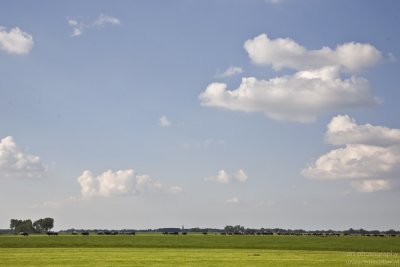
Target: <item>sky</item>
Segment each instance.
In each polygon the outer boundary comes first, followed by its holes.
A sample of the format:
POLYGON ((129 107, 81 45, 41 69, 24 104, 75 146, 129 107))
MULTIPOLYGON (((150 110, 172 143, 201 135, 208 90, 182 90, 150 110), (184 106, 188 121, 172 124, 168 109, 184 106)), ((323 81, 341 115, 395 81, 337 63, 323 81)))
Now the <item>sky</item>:
POLYGON ((400 33, 400 5, 398 1, 245 0, 95 1, 6 1, 0 3, 0 228, 9 228, 10 219, 55 218, 55 230, 74 228, 142 229, 164 227, 218 227, 240 224, 249 227, 308 229, 400 229, 400 105, 400 33))

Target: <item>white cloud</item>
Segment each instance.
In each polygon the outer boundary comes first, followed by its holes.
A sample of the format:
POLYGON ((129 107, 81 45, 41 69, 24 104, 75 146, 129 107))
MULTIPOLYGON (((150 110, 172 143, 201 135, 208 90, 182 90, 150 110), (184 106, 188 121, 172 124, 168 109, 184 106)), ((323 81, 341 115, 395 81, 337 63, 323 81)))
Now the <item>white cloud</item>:
POLYGON ((235 203, 239 203, 239 199, 236 197, 231 197, 233 198, 229 198, 225 200, 226 203, 235 204, 235 203))
POLYGON ((216 78, 225 78, 229 77, 243 73, 243 69, 239 67, 234 66, 230 66, 229 68, 222 73, 217 73, 216 78))
POLYGON ((399 169, 400 165, 400 146, 389 147, 385 147, 357 144, 348 144, 343 148, 335 149, 321 156, 311 165, 302 171, 303 175, 310 178, 327 180, 346 179, 366 179, 389 178, 394 178, 398 175, 400 175, 399 169))
POLYGON ((223 169, 217 172, 219 173, 215 176, 213 176, 205 178, 206 181, 212 181, 220 183, 228 183, 234 180, 235 180, 238 182, 245 182, 248 178, 247 174, 241 169, 237 171, 235 175, 231 175, 224 170, 223 169))
POLYGON ((313 122, 318 115, 329 112, 374 106, 379 103, 379 99, 373 96, 370 86, 367 80, 363 78, 353 76, 348 79, 341 80, 339 76, 338 68, 334 67, 327 67, 319 70, 310 71, 302 71, 292 75, 274 78, 269 80, 257 80, 255 77, 243 78, 239 87, 234 90, 227 90, 227 85, 223 83, 213 83, 208 86, 204 92, 199 95, 200 102, 203 106, 224 108, 230 110, 234 110, 248 112, 263 112, 267 117, 278 120, 286 120, 307 123, 313 122))
POLYGON ((159 120, 159 125, 162 126, 169 126, 171 125, 171 121, 164 115, 160 117, 159 120))
POLYGON ((352 181, 351 184, 352 187, 361 192, 368 193, 382 191, 389 191, 393 186, 390 180, 364 180, 360 181, 352 181))
POLYGON ((70 36, 72 37, 76 37, 82 35, 85 30, 94 27, 101 27, 107 24, 114 25, 120 25, 121 23, 119 19, 108 15, 100 14, 97 19, 93 22, 92 23, 88 22, 84 22, 84 21, 72 18, 67 18, 68 25, 72 28, 72 32, 70 36))
POLYGON ((369 124, 363 125, 356 124, 355 120, 347 116, 338 116, 333 118, 327 127, 327 132, 325 137, 328 142, 337 145, 344 143, 345 147, 332 150, 321 156, 312 164, 300 172, 303 176, 314 179, 327 180, 337 180, 339 179, 351 181, 351 186, 357 190, 363 192, 385 191, 396 188, 400 184, 396 180, 400 179, 400 141, 398 137, 399 133, 397 129, 391 129, 380 126, 374 126, 369 124))
POLYGON ((95 19, 94 25, 98 26, 102 26, 106 24, 117 25, 121 24, 120 23, 120 20, 114 17, 108 15, 100 14, 96 20, 95 19))
POLYGON ((325 137, 326 141, 331 144, 335 145, 350 144, 362 144, 382 146, 388 146, 398 144, 400 144, 400 129, 391 129, 386 127, 378 126, 374 126, 370 124, 358 125, 355 120, 351 118, 347 115, 339 115, 334 117, 331 121, 327 126, 327 131, 325 137))
MULTIPOLYGON (((85 170, 77 179, 78 183, 80 184, 82 196, 87 198, 96 196, 107 197, 121 195, 140 194, 144 193, 159 192, 163 186, 159 181, 154 179, 147 175, 136 175, 133 169, 126 170, 121 170, 115 171, 109 170, 95 177, 90 170, 85 170)), ((176 194, 183 190, 180 186, 173 186, 168 189, 168 192, 176 194)))
POLYGON ((37 156, 27 154, 22 151, 16 144, 11 136, 7 136, 0 141, 0 177, 13 178, 39 178, 44 176, 46 172, 46 168, 42 164, 40 158, 37 156))
POLYGON ((324 47, 318 50, 308 50, 293 40, 288 38, 270 39, 265 33, 245 42, 244 47, 253 63, 260 65, 271 65, 273 69, 291 68, 297 71, 293 74, 264 80, 253 77, 244 77, 239 87, 233 90, 228 90, 225 83, 210 83, 205 91, 198 96, 202 106, 225 108, 231 110, 247 112, 263 112, 267 117, 278 120, 285 120, 306 123, 314 122, 318 116, 325 113, 346 111, 352 109, 370 107, 382 102, 374 96, 367 79, 354 75, 348 76, 352 73, 356 73, 379 62, 382 57, 381 52, 370 44, 351 42, 338 45, 335 49, 324 47))
POLYGON ((85 170, 82 175, 78 177, 78 182, 81 187, 81 193, 83 197, 102 196, 107 197, 113 195, 122 195, 134 192, 135 178, 133 170, 121 170, 114 172, 109 170, 96 177, 94 177, 91 171, 85 170))
POLYGON ((173 194, 179 194, 183 192, 183 187, 179 186, 171 186, 170 188, 169 186, 168 193, 173 194))
POLYGON ((84 25, 80 22, 77 21, 79 20, 73 19, 67 19, 68 24, 72 27, 73 33, 72 31, 71 37, 80 36, 83 32, 84 25))
POLYGON ((213 181, 220 183, 227 183, 229 182, 231 178, 229 174, 224 170, 220 170, 216 176, 213 176, 206 178, 206 180, 213 181))
POLYGON ((381 59, 381 52, 372 45, 352 42, 339 45, 334 50, 328 47, 323 47, 318 50, 308 50, 289 38, 284 38, 270 39, 266 34, 262 34, 245 42, 244 47, 253 63, 261 65, 271 65, 274 69, 278 70, 285 67, 297 70, 317 69, 328 66, 339 66, 345 70, 351 72, 359 71, 364 68, 372 66, 378 63, 381 59))
POLYGON ((21 55, 29 53, 33 46, 33 36, 23 31, 19 27, 15 27, 11 29, 7 32, 5 27, 0 26, 0 49, 8 53, 21 55))
POLYGON ((235 179, 240 182, 245 182, 248 178, 247 174, 243 171, 245 170, 240 169, 235 175, 235 179))

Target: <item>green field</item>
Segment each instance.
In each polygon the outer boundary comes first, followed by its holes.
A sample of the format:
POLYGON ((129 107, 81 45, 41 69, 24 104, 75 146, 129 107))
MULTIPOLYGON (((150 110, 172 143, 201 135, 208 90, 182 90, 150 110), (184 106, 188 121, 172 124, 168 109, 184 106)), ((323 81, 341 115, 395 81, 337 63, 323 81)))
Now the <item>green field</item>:
POLYGON ((0 237, 0 266, 400 266, 400 237, 358 237, 352 236, 330 237, 295 236, 231 236, 209 235, 166 236, 159 234, 139 234, 135 236, 75 236, 71 235, 49 236, 40 235, 22 236, 5 235, 0 237))

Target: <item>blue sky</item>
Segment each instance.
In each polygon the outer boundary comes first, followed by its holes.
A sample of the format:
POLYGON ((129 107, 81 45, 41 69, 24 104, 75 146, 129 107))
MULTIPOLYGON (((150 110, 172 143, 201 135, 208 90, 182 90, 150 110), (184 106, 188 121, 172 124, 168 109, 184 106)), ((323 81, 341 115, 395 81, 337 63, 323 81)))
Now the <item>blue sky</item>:
POLYGON ((293 1, 235 0, 183 1, 70 1, 2 1, 0 11, 0 183, 0 228, 7 228, 11 219, 53 217, 57 228, 142 228, 165 227, 223 227, 228 224, 240 224, 249 227, 283 227, 313 229, 339 229, 354 228, 381 229, 398 228, 400 175, 399 67, 400 39, 398 32, 400 4, 396 1, 293 1))

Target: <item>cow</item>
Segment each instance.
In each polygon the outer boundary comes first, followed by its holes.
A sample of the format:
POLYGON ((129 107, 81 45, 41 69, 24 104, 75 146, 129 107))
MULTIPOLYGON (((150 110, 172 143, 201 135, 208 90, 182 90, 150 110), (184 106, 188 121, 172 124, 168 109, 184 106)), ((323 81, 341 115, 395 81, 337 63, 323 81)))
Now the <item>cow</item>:
POLYGON ((89 236, 89 232, 87 231, 83 232, 81 232, 81 235, 84 236, 89 236))
POLYGON ((24 232, 20 232, 19 235, 28 236, 29 234, 30 233, 24 232))
POLYGON ((58 235, 58 233, 57 232, 53 232, 49 231, 50 232, 45 233, 50 236, 51 235, 58 235))

